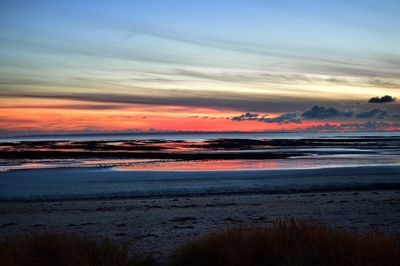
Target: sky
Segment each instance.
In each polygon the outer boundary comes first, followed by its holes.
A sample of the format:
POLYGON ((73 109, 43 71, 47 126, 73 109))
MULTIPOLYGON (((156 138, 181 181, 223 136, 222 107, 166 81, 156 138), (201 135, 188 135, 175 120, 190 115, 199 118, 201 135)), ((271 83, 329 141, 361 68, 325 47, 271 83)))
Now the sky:
POLYGON ((213 0, 183 1, 178 0, 90 1, 0 0, 0 136, 45 133, 142 131, 355 131, 400 130, 400 69, 400 0, 331 0, 321 1, 299 0, 213 0))

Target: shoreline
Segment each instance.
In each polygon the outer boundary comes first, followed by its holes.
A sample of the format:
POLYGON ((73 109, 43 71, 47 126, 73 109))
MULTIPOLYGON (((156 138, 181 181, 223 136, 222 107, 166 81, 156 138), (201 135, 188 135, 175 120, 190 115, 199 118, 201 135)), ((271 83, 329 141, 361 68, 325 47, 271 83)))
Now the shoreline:
POLYGON ((380 189, 391 190, 398 189, 400 185, 400 165, 393 166, 368 166, 288 170, 279 169, 273 170, 208 171, 113 171, 96 168, 57 168, 22 170, 17 170, 0 173, 0 201, 32 201, 84 199, 110 199, 114 198, 125 199, 160 197, 210 196, 216 195, 265 194, 281 194, 306 193, 330 191, 367 190, 380 189))
POLYGON ((100 197, 86 197, 58 198, 39 198, 17 199, 0 199, 0 203, 41 203, 64 202, 78 202, 84 201, 88 202, 92 201, 135 200, 167 199, 175 199, 191 197, 192 198, 199 198, 231 196, 260 196, 287 195, 322 193, 358 192, 383 191, 396 191, 400 190, 400 183, 393 183, 391 184, 373 184, 365 186, 338 188, 311 189, 305 190, 280 190, 264 192, 266 191, 254 191, 211 193, 213 192, 192 194, 180 194, 158 195, 129 196, 107 195, 100 197))
POLYGON ((219 159, 285 159, 290 157, 310 155, 315 154, 319 155, 327 153, 320 150, 333 149, 340 149, 339 154, 353 153, 358 154, 376 154, 383 151, 399 152, 400 137, 381 137, 358 138, 314 138, 292 139, 248 139, 234 138, 230 139, 224 138, 211 139, 200 141, 173 140, 161 139, 133 140, 126 140, 66 141, 26 141, 7 143, 0 143, 0 159, 87 159, 91 158, 114 159, 118 158, 125 159, 129 158, 152 159, 167 159, 192 160, 219 159))

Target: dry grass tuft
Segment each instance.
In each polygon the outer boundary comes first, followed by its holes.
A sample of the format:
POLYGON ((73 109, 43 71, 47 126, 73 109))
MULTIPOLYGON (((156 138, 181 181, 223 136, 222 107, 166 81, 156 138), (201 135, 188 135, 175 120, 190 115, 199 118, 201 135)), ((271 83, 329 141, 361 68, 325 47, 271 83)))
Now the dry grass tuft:
POLYGON ((400 265, 400 239, 395 239, 376 231, 366 234, 360 234, 353 232, 347 232, 312 223, 307 223, 300 220, 292 219, 288 221, 276 221, 272 227, 230 228, 220 232, 209 234, 198 240, 188 243, 177 250, 171 257, 170 265, 177 266, 223 266, 228 265, 232 266, 291 265, 361 265, 400 265))
MULTIPOLYGON (((400 239, 394 239, 382 233, 376 231, 366 234, 338 230, 314 223, 308 223, 300 220, 292 219, 287 221, 276 221, 272 227, 249 227, 229 228, 223 231, 206 235, 198 240, 192 241, 178 248, 169 259, 169 265, 174 266, 242 266, 283 265, 287 266, 320 265, 361 265, 381 265, 400 265, 400 239)), ((157 264, 149 257, 129 257, 127 249, 110 240, 104 239, 90 239, 67 233, 43 233, 41 234, 28 234, 14 238, 0 241, 0 266, 54 266, 149 266, 157 264)))
POLYGON ((12 239, 8 239, 0 242, 0 266, 7 266, 79 266, 141 266, 154 265, 149 257, 128 258, 127 250, 123 247, 121 247, 114 242, 106 239, 98 240, 84 238, 73 234, 61 233, 45 233, 43 234, 28 234, 12 239))

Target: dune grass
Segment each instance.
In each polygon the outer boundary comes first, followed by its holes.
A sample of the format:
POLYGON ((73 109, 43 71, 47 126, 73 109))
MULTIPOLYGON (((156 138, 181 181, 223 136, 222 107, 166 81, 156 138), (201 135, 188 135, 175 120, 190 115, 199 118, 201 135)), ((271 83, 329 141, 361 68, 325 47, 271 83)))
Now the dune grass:
POLYGON ((28 234, 0 241, 0 266, 57 266, 144 266, 169 264, 171 266, 250 266, 276 265, 295 266, 312 265, 381 265, 400 265, 400 238, 396 239, 377 231, 366 233, 347 232, 318 224, 293 219, 284 221, 277 221, 270 227, 260 226, 228 228, 222 231, 207 234, 199 239, 191 241, 179 247, 167 258, 160 263, 147 256, 128 256, 127 249, 111 240, 87 238, 73 234, 65 233, 52 233, 28 234))
POLYGON ((0 265, 3 266, 112 266, 147 266, 154 265, 150 257, 128 257, 127 249, 118 245, 110 239, 101 239, 85 238, 74 234, 64 233, 52 233, 32 234, 27 234, 11 239, 7 239, 0 242, 0 265))
POLYGON ((233 266, 290 265, 343 265, 400 265, 400 240, 392 238, 375 230, 367 234, 362 234, 346 232, 314 223, 307 223, 303 221, 293 219, 288 221, 276 221, 272 227, 229 228, 224 231, 208 234, 200 239, 188 243, 177 249, 171 258, 170 265, 177 266, 218 266, 228 265, 233 266))

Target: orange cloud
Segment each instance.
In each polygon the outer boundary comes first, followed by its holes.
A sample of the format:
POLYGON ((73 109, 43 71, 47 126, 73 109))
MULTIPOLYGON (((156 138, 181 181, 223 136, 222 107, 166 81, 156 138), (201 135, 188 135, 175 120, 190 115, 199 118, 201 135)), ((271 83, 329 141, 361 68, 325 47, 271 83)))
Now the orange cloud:
MULTIPOLYGON (((300 123, 262 123, 255 121, 247 121, 237 122, 230 119, 239 113, 235 110, 217 110, 208 108, 177 106, 159 106, 139 104, 106 104, 81 101, 61 100, 37 99, 8 98, 0 108, 0 129, 10 131, 22 131, 26 130, 50 132, 55 131, 67 132, 74 131, 113 131, 146 130, 153 128, 160 130, 193 131, 291 131, 304 130, 310 128, 323 128, 327 123, 332 126, 341 126, 339 122, 304 121, 300 123)), ((272 116, 280 114, 269 114, 272 116)))

